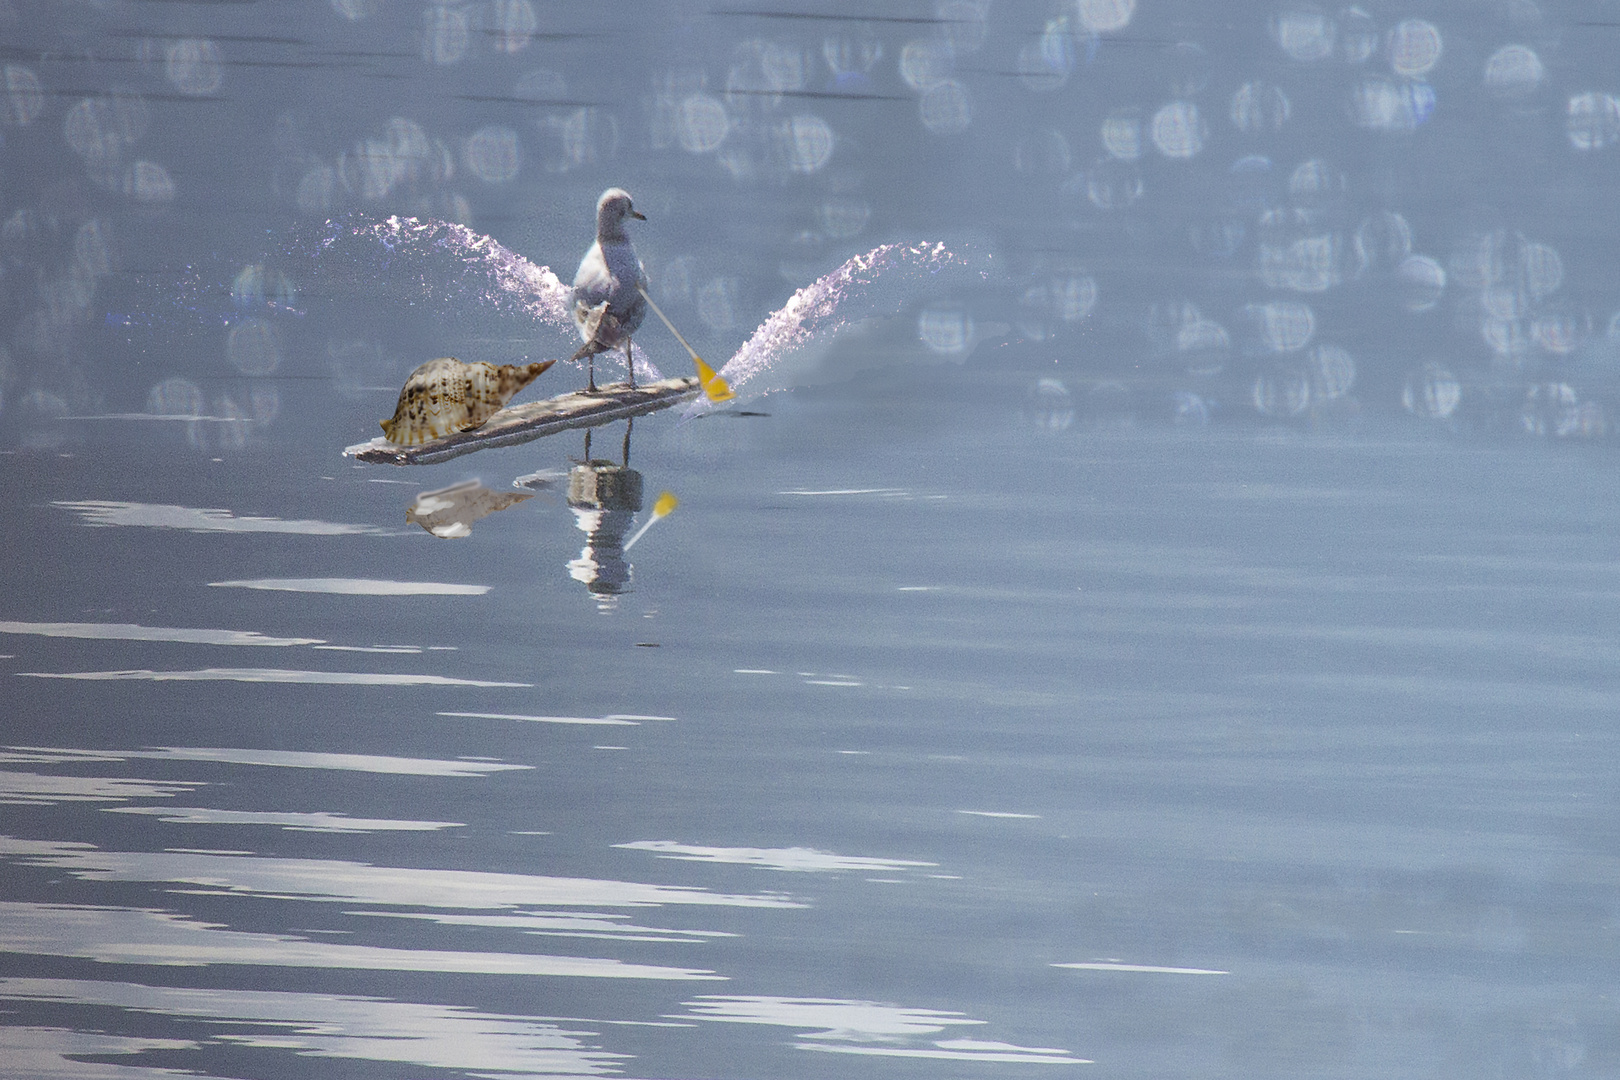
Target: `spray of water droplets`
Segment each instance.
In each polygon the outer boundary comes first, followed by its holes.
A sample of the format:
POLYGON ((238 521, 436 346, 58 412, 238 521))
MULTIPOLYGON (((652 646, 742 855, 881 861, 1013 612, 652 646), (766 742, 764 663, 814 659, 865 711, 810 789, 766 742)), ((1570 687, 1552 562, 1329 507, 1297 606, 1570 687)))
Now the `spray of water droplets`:
MULTIPOLYGON (((369 281, 384 285, 388 296, 429 309, 466 344, 454 346, 464 359, 468 354, 497 363, 520 358, 509 354, 477 356, 476 339, 488 339, 498 323, 502 340, 530 339, 541 355, 568 356, 577 344, 571 289, 548 267, 536 263, 496 241, 461 224, 432 219, 396 216, 381 220, 354 218, 328 221, 314 241, 299 240, 293 246, 311 261, 310 275, 335 295, 369 281)), ((650 380, 662 377, 638 339, 636 353, 637 377, 650 380)))
MULTIPOLYGON (((451 300, 468 291, 483 305, 506 311, 518 310, 537 320, 572 333, 571 291, 549 267, 537 264, 490 238, 458 223, 393 216, 381 222, 353 228, 355 234, 376 242, 393 256, 411 258, 436 254, 450 257, 462 267, 465 273, 431 289, 438 299, 451 300)), ((329 249, 337 240, 335 235, 322 243, 329 249)))
MULTIPOLYGON (((783 306, 769 316, 721 369, 723 375, 743 399, 754 397, 795 385, 787 358, 802 358, 826 349, 841 331, 867 318, 896 314, 907 302, 940 285, 941 275, 948 271, 965 276, 973 272, 978 261, 952 251, 942 243, 887 244, 855 257, 795 293, 783 306)), ((710 408, 701 398, 689 411, 688 415, 710 408)), ((988 270, 980 269, 972 276, 987 278, 988 270)))

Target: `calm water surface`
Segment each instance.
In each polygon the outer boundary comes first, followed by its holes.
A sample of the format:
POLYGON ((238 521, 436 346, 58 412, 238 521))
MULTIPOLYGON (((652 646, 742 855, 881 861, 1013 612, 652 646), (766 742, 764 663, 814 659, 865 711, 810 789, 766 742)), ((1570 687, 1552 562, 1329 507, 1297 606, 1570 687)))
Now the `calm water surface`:
MULTIPOLYGON (((1620 1070, 1614 1007, 1620 956, 1620 688, 1614 159, 1620 137, 1611 5, 919 4, 887 9, 338 1, 224 4, 0 1, 5 96, 0 115, 0 1077, 292 1077, 1587 1077, 1620 1070), (358 465, 340 451, 371 436, 415 364, 440 354, 500 362, 568 355, 572 330, 547 320, 539 265, 570 281, 599 191, 624 184, 650 219, 634 233, 660 303, 741 394, 727 409, 658 415, 416 468, 358 465)), ((636 340, 665 375, 689 366, 656 325, 636 340)), ((573 390, 583 373, 563 364, 527 395, 573 390)))

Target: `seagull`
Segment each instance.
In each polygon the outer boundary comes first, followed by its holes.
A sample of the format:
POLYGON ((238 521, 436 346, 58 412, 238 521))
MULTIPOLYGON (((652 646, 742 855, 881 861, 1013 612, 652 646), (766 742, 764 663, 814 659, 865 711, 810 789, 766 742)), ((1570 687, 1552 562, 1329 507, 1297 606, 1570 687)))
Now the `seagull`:
POLYGON ((594 355, 623 345, 629 369, 630 386, 636 385, 631 354, 631 337, 647 313, 643 291, 649 284, 645 270, 635 252, 624 226, 626 216, 645 221, 646 217, 633 208, 631 197, 624 189, 614 187, 603 192, 597 203, 597 237, 581 261, 573 285, 574 317, 584 343, 571 359, 589 359, 589 392, 595 392, 594 355))

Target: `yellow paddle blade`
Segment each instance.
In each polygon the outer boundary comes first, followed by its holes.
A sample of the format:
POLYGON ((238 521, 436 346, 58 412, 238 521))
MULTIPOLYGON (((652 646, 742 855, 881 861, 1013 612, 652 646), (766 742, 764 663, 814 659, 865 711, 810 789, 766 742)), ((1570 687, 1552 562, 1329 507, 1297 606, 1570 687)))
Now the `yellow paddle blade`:
POLYGON ((716 403, 731 400, 736 396, 725 379, 694 353, 693 358, 700 382, 709 400, 716 403))

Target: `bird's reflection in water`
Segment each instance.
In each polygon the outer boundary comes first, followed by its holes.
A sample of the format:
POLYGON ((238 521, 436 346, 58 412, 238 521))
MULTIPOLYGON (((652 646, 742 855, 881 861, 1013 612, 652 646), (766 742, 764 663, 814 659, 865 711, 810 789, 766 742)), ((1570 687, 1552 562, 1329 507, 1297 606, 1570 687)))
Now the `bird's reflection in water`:
POLYGON ((591 435, 586 432, 584 458, 569 471, 567 502, 578 527, 588 538, 579 556, 567 565, 571 577, 583 583, 596 598, 600 612, 609 613, 616 608, 619 595, 628 590, 633 568, 624 555, 625 536, 642 507, 643 477, 628 465, 632 421, 627 421, 620 464, 591 457, 591 435))
POLYGON ((487 487, 477 480, 468 480, 442 489, 419 493, 406 513, 406 522, 414 522, 434 536, 442 538, 463 538, 469 536, 473 523, 493 513, 534 497, 532 492, 498 492, 487 487))

